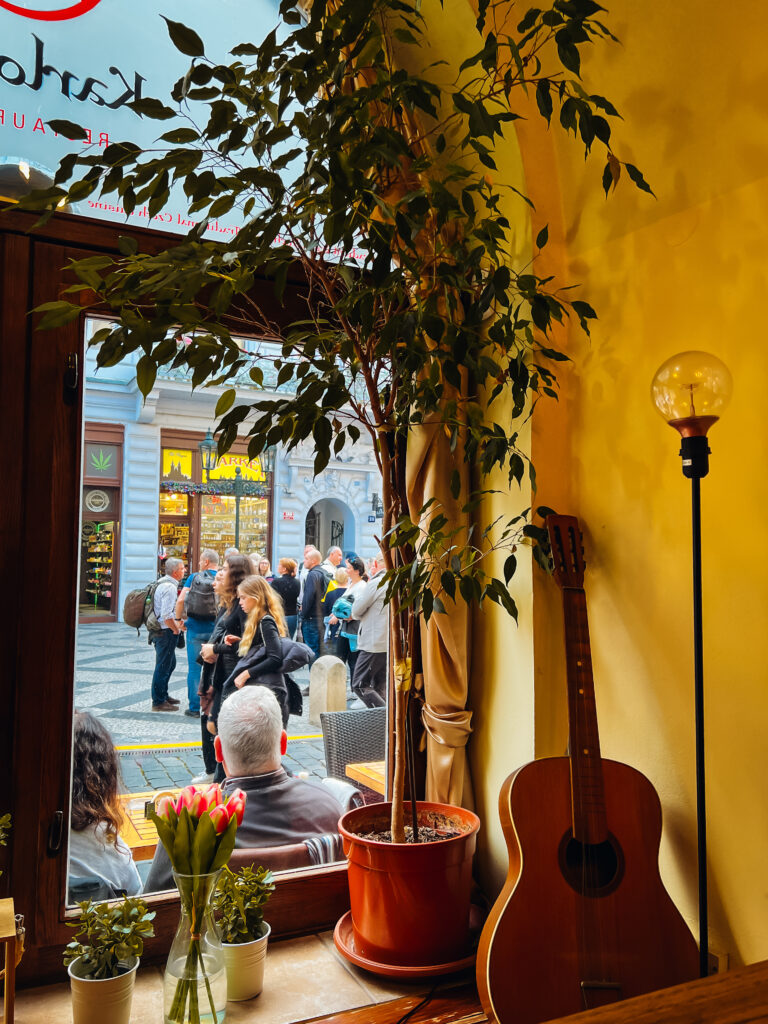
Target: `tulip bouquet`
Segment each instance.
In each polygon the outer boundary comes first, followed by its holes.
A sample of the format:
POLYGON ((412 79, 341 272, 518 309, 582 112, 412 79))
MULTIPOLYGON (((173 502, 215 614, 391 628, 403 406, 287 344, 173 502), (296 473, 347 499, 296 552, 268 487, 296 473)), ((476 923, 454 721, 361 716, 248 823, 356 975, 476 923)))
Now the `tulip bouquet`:
POLYGON ((216 990, 216 976, 221 974, 217 965, 212 964, 212 950, 220 943, 211 919, 210 900, 219 871, 228 861, 234 847, 236 829, 242 821, 246 797, 244 791, 236 790, 225 797, 217 784, 207 786, 187 786, 175 800, 169 796, 160 797, 148 814, 170 859, 181 900, 182 918, 170 953, 166 975, 166 990, 170 977, 170 1006, 166 1005, 166 1020, 179 1024, 200 1024, 199 999, 207 999, 214 1022, 222 1018, 226 994, 222 1000, 216 990), (205 987, 204 995, 198 991, 201 980, 205 987), (215 1006, 222 1003, 219 1015, 215 1006))

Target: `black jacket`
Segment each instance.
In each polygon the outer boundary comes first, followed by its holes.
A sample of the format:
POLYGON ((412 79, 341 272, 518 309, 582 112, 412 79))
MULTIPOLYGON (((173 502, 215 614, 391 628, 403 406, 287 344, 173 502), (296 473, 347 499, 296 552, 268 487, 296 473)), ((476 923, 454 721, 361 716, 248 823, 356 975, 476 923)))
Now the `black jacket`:
MULTIPOLYGON (((222 702, 237 690, 234 681, 243 670, 250 674, 247 685, 264 685, 273 691, 280 705, 285 726, 288 720, 288 696, 286 684, 282 671, 283 657, 277 625, 271 615, 265 615, 257 627, 250 649, 242 659, 238 654, 238 659, 229 675, 224 681, 222 689, 222 702)), ((237 652, 237 644, 233 648, 237 652)))
POLYGON ((307 574, 304 584, 301 609, 301 620, 313 619, 321 621, 323 613, 322 608, 322 601, 328 585, 328 580, 325 574, 318 566, 314 566, 307 574))
POLYGON ((213 691, 213 702, 209 712, 209 718, 216 722, 221 704, 224 684, 231 674, 240 658, 237 644, 229 646, 222 641, 225 636, 231 634, 242 637, 245 625, 246 616, 236 600, 231 611, 224 608, 220 609, 211 634, 210 641, 217 656, 215 664, 205 663, 201 675, 200 693, 205 694, 211 687, 213 691))

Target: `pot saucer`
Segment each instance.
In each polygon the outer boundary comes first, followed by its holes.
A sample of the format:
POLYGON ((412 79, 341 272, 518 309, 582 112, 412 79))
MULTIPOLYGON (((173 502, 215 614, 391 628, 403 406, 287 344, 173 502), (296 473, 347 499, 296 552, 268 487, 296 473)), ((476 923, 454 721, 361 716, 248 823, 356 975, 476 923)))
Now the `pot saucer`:
POLYGON ((374 974, 405 980, 410 979, 416 981, 422 978, 439 976, 474 967, 476 956, 475 951, 463 958, 451 962, 431 965, 398 965, 370 960, 355 949, 353 928, 351 911, 347 911, 337 922, 334 932, 334 943, 341 954, 352 963, 374 974))

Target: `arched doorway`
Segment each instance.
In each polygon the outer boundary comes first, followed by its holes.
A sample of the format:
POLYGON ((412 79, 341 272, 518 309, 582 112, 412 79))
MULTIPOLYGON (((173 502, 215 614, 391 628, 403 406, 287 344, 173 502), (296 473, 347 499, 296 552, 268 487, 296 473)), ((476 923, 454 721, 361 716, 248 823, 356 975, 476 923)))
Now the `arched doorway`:
POLYGON ((349 506, 335 498, 325 498, 313 504, 307 513, 305 523, 305 543, 314 545, 325 556, 329 548, 333 546, 341 547, 343 551, 355 550, 356 532, 354 515, 349 506))

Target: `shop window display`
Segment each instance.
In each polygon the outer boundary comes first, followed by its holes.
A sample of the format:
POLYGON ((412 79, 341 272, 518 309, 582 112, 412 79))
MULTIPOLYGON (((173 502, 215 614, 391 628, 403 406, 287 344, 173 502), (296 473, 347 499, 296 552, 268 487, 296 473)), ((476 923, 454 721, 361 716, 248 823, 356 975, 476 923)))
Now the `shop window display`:
MULTIPOLYGON (((236 506, 236 498, 219 495, 201 495, 201 518, 200 537, 201 549, 212 548, 222 557, 226 548, 235 546, 236 506)), ((268 527, 268 502, 266 498, 245 497, 240 499, 240 517, 238 547, 242 552, 263 552, 267 551, 268 527)))
POLYGON ((114 521, 98 522, 87 521, 82 524, 81 545, 81 566, 80 615, 111 616, 113 605, 113 584, 115 525, 114 521))

